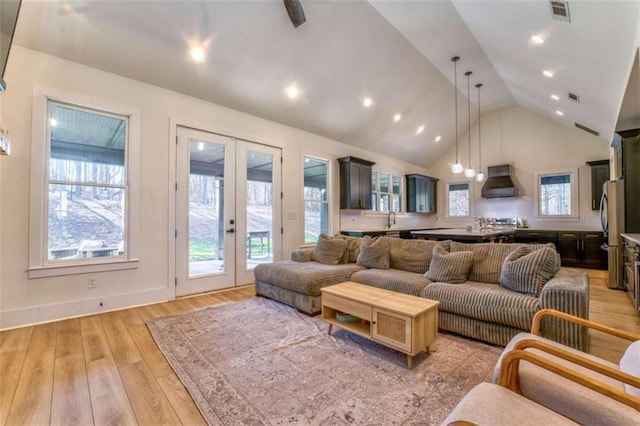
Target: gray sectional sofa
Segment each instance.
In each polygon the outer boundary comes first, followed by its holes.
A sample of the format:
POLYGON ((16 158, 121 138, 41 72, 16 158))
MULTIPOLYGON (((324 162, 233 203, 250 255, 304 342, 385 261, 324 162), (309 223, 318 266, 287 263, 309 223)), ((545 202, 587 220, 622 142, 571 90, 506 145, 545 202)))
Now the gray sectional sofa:
MULTIPOLYGON (((339 263, 334 265, 324 264, 314 260, 314 248, 295 249, 290 260, 258 265, 255 270, 257 294, 288 304, 307 314, 316 314, 322 309, 320 288, 346 281, 352 281, 439 301, 439 329, 448 331, 494 344, 504 346, 518 333, 530 330, 533 317, 538 310, 545 308, 555 309, 584 318, 588 317, 589 308, 588 275, 582 271, 559 267, 559 257, 554 272, 535 294, 514 291, 500 284, 503 265, 516 249, 529 245, 484 243, 469 244, 447 241, 408 240, 384 237, 388 248, 388 269, 368 268, 357 264, 362 238, 339 236, 347 242, 347 250, 339 263), (427 278, 435 246, 440 244, 448 253, 473 252, 473 260, 466 281, 459 283, 435 282, 427 278)), ((587 334, 585 328, 553 319, 542 323, 542 334, 551 339, 581 350, 587 350, 587 334)), ((531 245, 531 251, 544 246, 531 245)))

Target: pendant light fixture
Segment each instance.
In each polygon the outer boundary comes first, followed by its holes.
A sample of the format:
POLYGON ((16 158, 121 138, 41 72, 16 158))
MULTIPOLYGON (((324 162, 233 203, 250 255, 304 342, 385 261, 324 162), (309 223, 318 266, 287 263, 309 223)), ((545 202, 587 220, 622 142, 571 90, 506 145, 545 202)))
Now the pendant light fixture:
POLYGON ((479 111, 478 124, 478 130, 479 136, 478 134, 479 146, 479 170, 475 177, 477 182, 481 182, 485 180, 485 176, 482 171, 481 154, 481 121, 480 98, 480 88, 482 87, 482 83, 478 83, 475 87, 477 88, 478 96, 478 107, 479 111))
POLYGON ((454 80, 455 102, 454 100, 455 108, 455 139, 456 159, 456 163, 452 165, 451 169, 452 173, 457 174, 463 173, 464 167, 460 164, 458 154, 458 115, 457 92, 457 62, 461 57, 455 56, 451 59, 454 64, 454 80))
POLYGON ((470 118, 471 120, 470 111, 470 76, 472 73, 472 71, 467 71, 465 74, 468 80, 468 89, 467 93, 468 103, 468 146, 469 162, 469 166, 464 172, 465 178, 473 178, 477 172, 472 168, 471 163, 471 127, 470 118))

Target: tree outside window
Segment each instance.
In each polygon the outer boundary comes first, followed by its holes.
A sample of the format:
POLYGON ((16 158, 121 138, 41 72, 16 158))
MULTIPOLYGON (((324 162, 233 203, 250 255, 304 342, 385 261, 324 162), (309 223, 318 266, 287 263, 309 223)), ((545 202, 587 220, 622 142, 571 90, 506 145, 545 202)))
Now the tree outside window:
POLYGON ((470 198, 469 183, 449 183, 447 193, 448 201, 448 217, 470 217, 470 198))
POLYGON ((401 212, 401 177, 378 171, 372 171, 372 199, 373 211, 387 212, 392 211, 397 212, 401 212))
POLYGON ((304 156, 304 163, 304 243, 316 243, 320 233, 329 233, 329 196, 328 192, 329 184, 328 177, 329 161, 312 157, 304 156))
POLYGON ((559 174, 557 175, 540 176, 539 201, 539 211, 541 216, 570 216, 572 213, 571 174, 559 174))

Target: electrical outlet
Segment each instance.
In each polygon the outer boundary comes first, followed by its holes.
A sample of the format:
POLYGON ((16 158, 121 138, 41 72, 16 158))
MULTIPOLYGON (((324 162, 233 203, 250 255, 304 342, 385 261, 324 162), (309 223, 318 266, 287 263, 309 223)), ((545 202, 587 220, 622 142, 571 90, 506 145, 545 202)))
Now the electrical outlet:
POLYGON ((88 279, 88 288, 90 289, 97 288, 97 279, 96 277, 92 277, 88 279))

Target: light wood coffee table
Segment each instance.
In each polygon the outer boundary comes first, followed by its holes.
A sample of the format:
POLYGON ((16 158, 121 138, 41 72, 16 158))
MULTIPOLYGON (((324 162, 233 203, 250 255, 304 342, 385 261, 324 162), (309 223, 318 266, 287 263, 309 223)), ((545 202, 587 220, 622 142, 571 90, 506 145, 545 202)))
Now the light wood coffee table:
POLYGON ((423 350, 429 353, 429 346, 435 339, 437 335, 438 302, 424 298, 404 294, 352 282, 347 282, 322 288, 322 319, 329 323, 328 333, 330 334, 334 325, 345 330, 380 343, 407 354, 408 369, 412 368, 413 357, 423 350), (336 316, 344 312, 361 319, 355 322, 339 322, 336 316))

